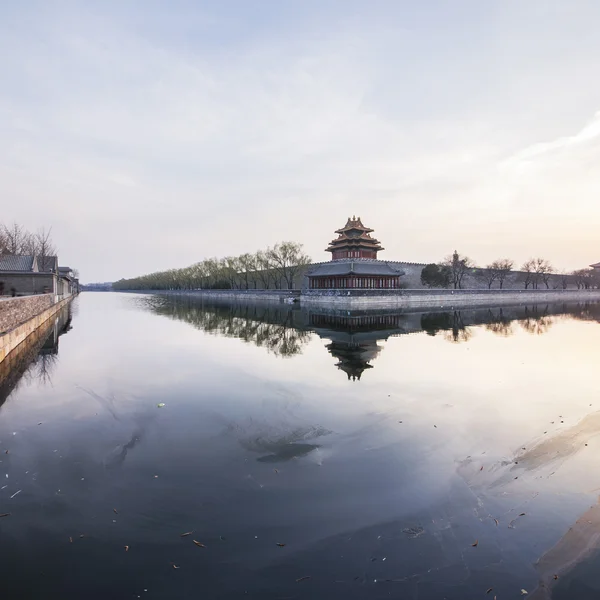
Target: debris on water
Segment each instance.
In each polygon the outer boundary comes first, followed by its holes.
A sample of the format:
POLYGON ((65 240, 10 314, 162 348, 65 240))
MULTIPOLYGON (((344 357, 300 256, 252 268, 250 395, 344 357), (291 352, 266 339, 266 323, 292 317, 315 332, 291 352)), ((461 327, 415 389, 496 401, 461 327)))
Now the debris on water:
POLYGON ((498 519, 494 518, 494 521, 497 527, 499 524, 499 523, 498 519))
POLYGON ((480 468, 480 471, 483 471, 484 467, 483 464, 480 468))
POLYGON ((274 471, 277 475, 278 471, 277 468, 276 470, 275 468, 274 471))
POLYGON ((284 547, 287 545, 284 543, 277 543, 276 545, 279 547, 284 547))
POLYGON ((11 515, 11 513, 2 513, 1 515, 0 513, 0 518, 6 517, 11 515))
POLYGON ((219 536, 221 541, 225 541, 226 538, 222 536, 219 536))
POLYGON ((486 592, 486 594, 489 594, 493 589, 494 588, 489 588, 486 592))
POLYGON ((526 513, 522 512, 524 513, 520 513, 519 516, 519 517, 522 516, 526 516, 526 513))
POLYGON ((1 488, 0 489, 1 490, 6 489, 4 488, 8 487, 8 485, 6 485, 1 488))
POLYGON ((13 494, 10 498, 12 499, 13 498, 21 492, 23 490, 19 490, 13 494))
POLYGON ((437 425, 434 425, 434 428, 437 428, 437 425))
POLYGON ((5 454, 9 454, 9 450, 7 449, 5 452, 5 454))
POLYGON ((180 537, 185 537, 190 535, 194 532, 193 530, 191 531, 180 534, 180 537))
POLYGON ((158 407, 160 408, 165 407, 165 403, 158 403, 157 406, 158 407))
POLYGON ((521 595, 526 595, 528 594, 527 590, 523 589, 521 589, 521 595))
POLYGON ((297 583, 300 582, 307 580, 311 578, 311 576, 304 576, 297 579, 296 580, 297 583))
POLYGON ((72 543, 73 543, 73 539, 71 535, 69 538, 69 542, 72 543))
POLYGON ((128 552, 129 550, 129 546, 127 545, 125 546, 124 547, 125 551, 128 552))
POLYGON ((412 527, 403 529, 402 532, 406 534, 409 538, 413 539, 418 537, 424 533, 424 528, 419 526, 415 526, 417 527, 412 527))
POLYGON ((113 512, 116 514, 118 514, 118 512, 116 508, 113 508, 113 512))
POLYGON ((477 547, 478 545, 478 540, 475 541, 475 542, 471 544, 472 546, 473 547, 477 547))
POLYGON ((42 422, 41 422, 37 424, 39 425, 38 426, 42 424, 42 422))
POLYGON ((558 580, 559 578, 560 577, 556 574, 554 574, 553 578, 554 580, 558 580))
POLYGON ((180 567, 175 564, 176 563, 171 563, 172 567, 175 569, 179 569, 180 567))
POLYGON ((196 540, 193 540, 193 543, 197 546, 203 548, 207 547, 202 543, 196 540))

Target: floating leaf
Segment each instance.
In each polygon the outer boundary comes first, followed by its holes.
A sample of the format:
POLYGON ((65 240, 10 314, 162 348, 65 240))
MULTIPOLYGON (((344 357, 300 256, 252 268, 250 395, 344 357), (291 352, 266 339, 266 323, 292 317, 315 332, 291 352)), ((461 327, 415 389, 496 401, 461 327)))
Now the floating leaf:
POLYGON ((297 583, 303 581, 307 580, 311 578, 311 576, 304 576, 297 579, 296 580, 297 583))
POLYGON ((157 406, 158 407, 160 408, 165 407, 165 403, 158 403, 157 406))
POLYGON ((554 574, 553 578, 554 580, 558 580, 559 578, 560 577, 556 574, 554 574))
POLYGON ((284 543, 277 543, 276 545, 279 547, 284 547, 287 545, 284 543))
POLYGON ((73 538, 71 537, 69 537, 69 542, 72 543, 73 543, 73 538))
POLYGON ((113 508, 113 512, 116 514, 118 514, 118 512, 116 508, 113 508))
POLYGON ((489 594, 493 589, 494 588, 489 588, 486 592, 486 594, 489 594))
POLYGON ((524 516, 526 516, 526 513, 521 513, 520 512, 519 517, 524 516))
POLYGON ((125 551, 128 552, 129 550, 129 546, 127 545, 125 546, 124 547, 125 551))
POLYGON ((497 527, 499 524, 499 523, 498 519, 494 518, 494 521, 497 527))
POLYGON ((476 540, 472 545, 472 547, 477 547, 478 545, 478 540, 476 540))
POLYGON ((524 589, 521 589, 521 595, 527 595, 528 593, 528 591, 524 589))
POLYGON ((2 513, 1 515, 0 513, 0 518, 6 517, 11 515, 11 513, 2 513))
POLYGON ((204 548, 206 547, 205 545, 196 540, 193 540, 193 542, 196 546, 204 548))
POLYGON ((175 569, 179 569, 180 567, 175 564, 176 563, 171 563, 172 567, 175 569))
POLYGON ((480 467, 480 471, 483 471, 484 468, 483 465, 480 467))
POLYGON ((193 530, 191 531, 180 534, 180 537, 185 537, 190 535, 194 532, 193 530))

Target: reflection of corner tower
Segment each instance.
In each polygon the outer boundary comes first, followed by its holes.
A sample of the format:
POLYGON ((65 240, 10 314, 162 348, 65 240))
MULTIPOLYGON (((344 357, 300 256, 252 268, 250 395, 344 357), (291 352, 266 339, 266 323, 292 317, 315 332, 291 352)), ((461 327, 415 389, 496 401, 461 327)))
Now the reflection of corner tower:
POLYGON ((386 289, 391 290, 400 288, 400 277, 404 273, 397 265, 376 259, 378 252, 383 249, 379 241, 371 237, 373 230, 364 226, 360 218, 354 216, 348 219, 344 228, 336 230, 338 237, 331 241, 326 251, 331 252, 332 257, 331 262, 317 265, 307 273, 310 289, 320 290, 339 289, 386 289))
POLYGON ((333 340, 329 345, 325 346, 331 354, 340 361, 335 365, 347 374, 348 380, 359 381, 364 370, 374 368, 368 362, 377 357, 382 348, 373 340, 361 343, 346 343, 333 340))

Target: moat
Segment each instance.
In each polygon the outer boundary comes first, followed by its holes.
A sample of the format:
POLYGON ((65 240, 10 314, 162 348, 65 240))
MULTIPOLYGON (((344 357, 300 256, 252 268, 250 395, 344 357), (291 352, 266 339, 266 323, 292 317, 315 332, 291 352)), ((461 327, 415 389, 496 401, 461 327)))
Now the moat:
POLYGON ((84 293, 58 315, 53 325, 25 348, 10 372, 0 371, 0 516, 1 578, 6 598, 155 598, 358 599, 597 598, 600 591, 600 435, 600 304, 529 305, 433 312, 361 312, 316 310, 286 305, 216 305, 193 298, 109 293, 84 293))

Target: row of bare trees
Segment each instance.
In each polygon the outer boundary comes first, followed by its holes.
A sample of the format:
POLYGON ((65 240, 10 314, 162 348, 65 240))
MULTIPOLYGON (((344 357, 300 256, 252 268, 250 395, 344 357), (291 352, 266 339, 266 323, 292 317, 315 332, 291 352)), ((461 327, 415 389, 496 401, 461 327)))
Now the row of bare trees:
POLYGON ((56 249, 51 237, 51 228, 47 230, 43 228, 34 233, 29 231, 20 224, 14 223, 11 225, 7 225, 0 223, 0 254, 7 255, 36 255, 44 259, 47 257, 56 255, 56 249))
POLYGON ((211 289, 292 289, 299 272, 311 262, 310 257, 304 254, 301 243, 286 241, 277 243, 274 247, 252 253, 246 253, 239 256, 207 259, 184 268, 158 272, 130 279, 123 279, 113 284, 113 289, 122 290, 186 290, 211 289))
POLYGON ((588 289, 600 287, 600 276, 595 270, 590 268, 569 272, 557 272, 549 261, 541 257, 528 259, 518 271, 513 270, 515 264, 513 260, 505 258, 495 260, 483 268, 478 268, 470 258, 456 252, 445 258, 441 263, 426 265, 421 274, 421 282, 428 287, 452 287, 456 289, 462 289, 468 279, 484 282, 490 290, 496 282, 499 288, 503 289, 507 280, 510 276, 513 283, 519 282, 526 289, 538 289, 543 286, 547 289, 566 289, 571 285, 575 285, 579 289, 588 289))

